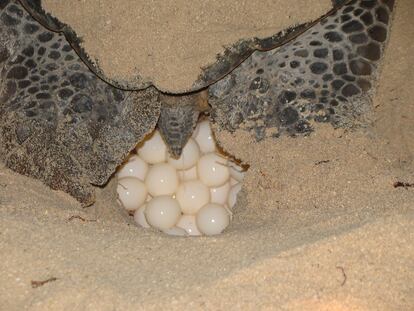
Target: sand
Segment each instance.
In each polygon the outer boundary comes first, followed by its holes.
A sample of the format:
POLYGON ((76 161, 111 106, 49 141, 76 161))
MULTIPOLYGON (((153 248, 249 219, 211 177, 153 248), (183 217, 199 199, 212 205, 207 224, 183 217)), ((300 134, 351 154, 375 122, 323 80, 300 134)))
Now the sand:
POLYGON ((216 63, 216 55, 223 53, 225 47, 230 47, 241 39, 266 38, 297 24, 316 20, 332 8, 331 0, 298 0, 294 1, 278 0, 254 1, 244 0, 234 1, 226 0, 194 1, 173 0, 132 1, 128 0, 99 0, 77 1, 75 7, 71 1, 45 0, 41 2, 46 10, 63 22, 71 26, 83 41, 82 46, 103 71, 105 76, 113 80, 133 81, 137 75, 147 81, 151 81, 159 90, 177 93, 191 90, 194 83, 202 72, 201 68, 216 63))
POLYGON ((376 123, 371 127, 352 132, 322 127, 306 138, 283 138, 275 142, 254 143, 242 133, 237 133, 236 138, 244 142, 243 146, 234 143, 234 137, 225 133, 216 134, 224 148, 250 164, 243 190, 235 210, 234 221, 225 233, 217 237, 175 238, 136 227, 129 216, 114 203, 114 181, 98 192, 98 203, 83 210, 76 201, 63 193, 50 190, 40 183, 0 166, 0 310, 226 310, 230 309, 289 310, 414 310, 414 187, 394 187, 395 182, 414 183, 414 97, 411 84, 414 79, 414 25, 411 21, 414 11, 411 0, 399 0, 389 46, 386 53, 378 91, 374 99, 376 123))

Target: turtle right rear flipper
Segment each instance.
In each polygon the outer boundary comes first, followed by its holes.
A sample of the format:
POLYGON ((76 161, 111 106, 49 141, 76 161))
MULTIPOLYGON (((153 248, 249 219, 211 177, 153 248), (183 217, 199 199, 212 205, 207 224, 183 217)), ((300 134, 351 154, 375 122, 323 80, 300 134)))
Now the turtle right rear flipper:
POLYGON ((394 0, 352 0, 334 14, 323 19, 315 26, 281 48, 265 52, 256 52, 224 79, 211 86, 209 92, 213 119, 220 128, 232 131, 241 128, 252 132, 259 141, 266 136, 266 129, 273 129, 272 135, 277 137, 284 132, 293 135, 310 133, 313 123, 329 123, 336 127, 350 127, 360 124, 366 124, 372 107, 371 100, 384 47, 388 39, 394 0))

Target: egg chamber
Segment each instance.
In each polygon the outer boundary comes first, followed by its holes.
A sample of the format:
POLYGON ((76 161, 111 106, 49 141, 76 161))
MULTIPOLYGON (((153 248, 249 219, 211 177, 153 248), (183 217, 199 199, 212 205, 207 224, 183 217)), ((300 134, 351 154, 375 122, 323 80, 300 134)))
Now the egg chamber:
POLYGON ((160 230, 170 235, 191 236, 220 234, 230 223, 238 194, 242 187, 242 182, 246 168, 218 147, 208 120, 203 120, 198 123, 191 137, 185 145, 180 156, 177 158, 170 154, 167 146, 158 129, 147 136, 128 156, 124 163, 118 169, 116 174, 118 202, 134 219, 137 224, 144 228, 152 228, 160 230))

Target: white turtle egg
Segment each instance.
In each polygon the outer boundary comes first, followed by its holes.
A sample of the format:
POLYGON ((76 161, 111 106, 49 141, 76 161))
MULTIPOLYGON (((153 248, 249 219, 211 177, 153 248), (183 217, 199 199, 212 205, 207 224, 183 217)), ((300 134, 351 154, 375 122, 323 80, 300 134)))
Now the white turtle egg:
POLYGON ((214 153, 207 153, 201 157, 197 165, 198 176, 202 182, 206 185, 210 187, 218 187, 224 184, 229 178, 230 174, 228 166, 228 159, 221 157, 214 153))
POLYGON ((177 173, 175 168, 171 165, 167 163, 159 163, 152 166, 149 170, 146 177, 145 181, 148 191, 153 197, 161 195, 172 195, 177 189, 179 182, 177 173))
POLYGON ((119 199, 124 207, 128 210, 135 210, 139 208, 145 201, 147 196, 147 189, 144 183, 140 180, 136 178, 130 177, 126 177, 119 180, 118 181, 117 191, 119 199))
POLYGON ((144 182, 147 172, 148 172, 148 164, 138 156, 137 155, 133 155, 129 158, 128 162, 123 165, 119 170, 117 175, 119 179, 125 177, 134 177, 139 179, 144 182))
POLYGON ((233 162, 229 162, 230 172, 231 177, 238 181, 238 182, 242 182, 244 176, 244 172, 242 167, 238 166, 237 164, 233 162))
POLYGON ((202 235, 200 231, 198 229, 196 223, 196 217, 193 215, 182 215, 179 220, 176 226, 183 229, 187 232, 188 235, 193 236, 197 236, 202 235))
POLYGON ((176 198, 180 205, 181 209, 184 214, 195 214, 203 206, 208 203, 210 199, 210 195, 209 188, 201 182, 197 180, 192 180, 194 181, 189 181, 181 183, 178 188, 176 194, 176 198))
POLYGON ((189 234, 182 228, 177 227, 174 227, 162 230, 165 233, 169 235, 176 236, 186 236, 189 234))
POLYGON ((147 140, 145 140, 143 144, 137 147, 137 152, 140 157, 145 161, 150 164, 154 164, 164 162, 167 160, 167 148, 159 132, 155 131, 147 140))
POLYGON ((241 189, 241 186, 243 186, 239 183, 231 187, 228 197, 228 206, 232 209, 235 204, 237 199, 237 195, 241 189))
POLYGON ((220 234, 229 224, 230 220, 230 216, 227 210, 221 205, 213 203, 209 203, 200 209, 196 216, 196 222, 197 226, 202 233, 208 235, 213 235, 220 234))
POLYGON ((202 153, 206 153, 213 152, 215 151, 216 147, 215 141, 213 136, 209 121, 205 120, 205 121, 200 122, 196 129, 194 133, 194 137, 198 144, 202 153))
POLYGON ((231 177, 230 180, 230 186, 233 186, 239 183, 237 180, 231 177))
POLYGON ((177 169, 180 170, 185 170, 190 168, 194 166, 197 162, 200 156, 200 150, 198 145, 196 141, 192 138, 191 137, 183 149, 182 152, 181 156, 177 159, 171 158, 173 157, 168 157, 168 162, 177 169))
POLYGON ((211 201, 212 203, 223 204, 223 205, 227 203, 228 196, 230 188, 230 184, 231 183, 227 182, 225 184, 219 187, 214 188, 210 188, 211 201))
POLYGON ((176 225, 181 215, 181 210, 178 202, 170 196, 167 195, 163 196, 159 196, 155 197, 146 204, 145 213, 146 219, 149 224, 154 227, 158 229, 163 230, 171 228, 176 225))
POLYGON ((177 172, 179 177, 180 181, 187 181, 197 179, 197 166, 193 166, 192 168, 185 170, 181 170, 177 172))
POLYGON ((146 205, 143 205, 135 211, 134 215, 134 219, 136 223, 145 228, 150 228, 150 226, 147 221, 145 215, 145 211, 146 205))

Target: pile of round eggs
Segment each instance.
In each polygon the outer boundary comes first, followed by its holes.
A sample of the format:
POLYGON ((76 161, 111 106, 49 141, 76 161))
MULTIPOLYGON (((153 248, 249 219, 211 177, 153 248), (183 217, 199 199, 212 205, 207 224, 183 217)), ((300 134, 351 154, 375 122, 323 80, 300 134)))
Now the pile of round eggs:
POLYGON ((213 235, 221 233, 229 224, 232 214, 231 210, 235 204, 237 195, 241 188, 241 183, 244 174, 243 169, 217 150, 213 135, 208 121, 202 121, 197 126, 193 135, 183 149, 181 156, 177 159, 170 157, 165 143, 157 130, 152 135, 136 148, 136 154, 131 155, 125 164, 121 166, 117 174, 118 180, 117 192, 120 203, 130 212, 134 214, 135 221, 143 227, 147 228, 151 226, 171 235, 213 235))

